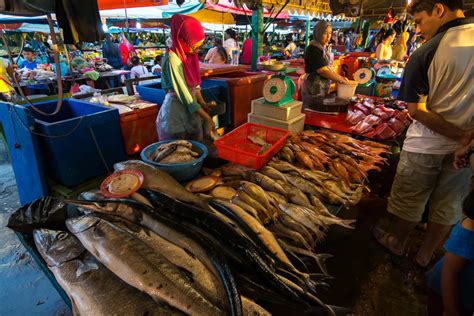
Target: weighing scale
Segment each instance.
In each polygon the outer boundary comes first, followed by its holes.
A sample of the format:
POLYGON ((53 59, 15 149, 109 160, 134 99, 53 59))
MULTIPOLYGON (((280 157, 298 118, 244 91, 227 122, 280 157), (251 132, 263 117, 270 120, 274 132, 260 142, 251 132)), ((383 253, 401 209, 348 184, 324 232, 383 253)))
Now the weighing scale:
POLYGON ((356 91, 357 94, 367 95, 370 96, 374 95, 375 84, 376 84, 375 78, 376 74, 375 73, 375 69, 371 68, 364 67, 359 69, 354 73, 354 80, 357 81, 358 85, 356 91))
POLYGON ((272 76, 270 79, 265 81, 263 88, 263 96, 266 103, 275 106, 282 106, 289 103, 293 101, 293 95, 296 90, 295 84, 291 78, 282 74, 272 76))

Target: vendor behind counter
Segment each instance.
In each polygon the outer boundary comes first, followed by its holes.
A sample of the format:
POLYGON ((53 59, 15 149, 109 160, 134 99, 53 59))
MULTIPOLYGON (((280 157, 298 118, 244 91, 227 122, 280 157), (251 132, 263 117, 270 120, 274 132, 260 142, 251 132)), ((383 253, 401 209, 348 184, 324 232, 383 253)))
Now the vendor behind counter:
POLYGON ((329 90, 331 81, 339 83, 348 83, 348 79, 336 73, 332 68, 330 64, 330 56, 328 50, 328 45, 332 32, 330 24, 325 21, 319 21, 313 30, 313 39, 310 43, 305 52, 305 71, 306 73, 302 90, 303 107, 308 107, 316 104, 318 100, 322 99, 329 94, 329 90))

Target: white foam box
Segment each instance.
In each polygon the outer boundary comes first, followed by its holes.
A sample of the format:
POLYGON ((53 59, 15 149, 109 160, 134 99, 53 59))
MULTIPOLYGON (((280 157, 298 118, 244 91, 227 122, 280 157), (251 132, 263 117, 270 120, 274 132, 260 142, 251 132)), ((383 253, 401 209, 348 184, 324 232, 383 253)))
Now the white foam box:
POLYGON ((305 114, 301 114, 298 116, 288 121, 278 120, 272 118, 266 117, 251 113, 248 113, 248 122, 282 129, 287 130, 292 133, 298 133, 304 130, 305 114))
POLYGON ((264 98, 258 98, 260 99, 253 100, 251 104, 251 113, 262 116, 284 121, 290 120, 295 118, 302 114, 302 102, 295 100, 283 106, 277 106, 266 104, 264 98))

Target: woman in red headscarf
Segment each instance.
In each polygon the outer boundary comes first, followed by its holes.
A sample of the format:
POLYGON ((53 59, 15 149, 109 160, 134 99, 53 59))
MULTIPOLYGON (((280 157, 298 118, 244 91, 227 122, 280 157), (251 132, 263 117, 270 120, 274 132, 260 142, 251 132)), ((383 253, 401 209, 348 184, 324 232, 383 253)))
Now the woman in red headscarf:
POLYGON ((168 51, 164 55, 162 63, 161 86, 167 93, 157 118, 157 127, 160 140, 175 139, 191 139, 199 141, 203 139, 203 120, 206 124, 208 134, 216 127, 208 113, 210 106, 203 100, 199 86, 201 81, 198 54, 197 54, 204 41, 204 30, 199 21, 194 18, 179 14, 175 14, 171 19, 171 44, 168 51))

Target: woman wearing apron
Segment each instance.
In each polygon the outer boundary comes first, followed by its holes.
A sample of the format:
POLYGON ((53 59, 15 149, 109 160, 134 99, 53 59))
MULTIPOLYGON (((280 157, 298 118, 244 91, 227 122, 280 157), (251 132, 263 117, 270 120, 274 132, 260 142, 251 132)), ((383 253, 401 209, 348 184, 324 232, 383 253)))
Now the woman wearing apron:
POLYGON ((211 110, 208 104, 203 100, 199 86, 201 82, 199 63, 197 52, 204 42, 204 31, 199 21, 194 18, 179 14, 175 14, 171 19, 171 46, 163 58, 161 83, 162 89, 168 92, 157 116, 157 127, 159 140, 178 139, 186 139, 202 141, 203 137, 203 122, 207 123, 207 133, 213 131, 215 126, 207 111, 211 110))
POLYGON ((330 60, 327 46, 331 37, 332 31, 330 24, 325 21, 319 21, 316 25, 313 31, 313 41, 311 41, 305 52, 305 71, 306 73, 302 89, 302 98, 304 107, 309 107, 317 103, 321 103, 324 98, 329 92, 330 80, 340 83, 348 83, 348 79, 335 73, 330 66, 330 60))

